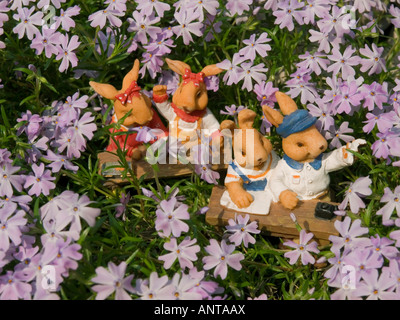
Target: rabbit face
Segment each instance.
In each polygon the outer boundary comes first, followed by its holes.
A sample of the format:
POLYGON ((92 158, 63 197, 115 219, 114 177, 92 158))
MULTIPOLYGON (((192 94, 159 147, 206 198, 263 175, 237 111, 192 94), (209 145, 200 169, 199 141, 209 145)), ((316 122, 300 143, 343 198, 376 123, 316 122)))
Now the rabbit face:
POLYGON ((326 150, 328 145, 326 140, 320 133, 315 126, 313 126, 303 131, 298 133, 292 134, 286 138, 282 138, 282 148, 285 154, 289 157, 296 161, 301 162, 308 162, 312 161, 316 158, 322 153, 326 150))

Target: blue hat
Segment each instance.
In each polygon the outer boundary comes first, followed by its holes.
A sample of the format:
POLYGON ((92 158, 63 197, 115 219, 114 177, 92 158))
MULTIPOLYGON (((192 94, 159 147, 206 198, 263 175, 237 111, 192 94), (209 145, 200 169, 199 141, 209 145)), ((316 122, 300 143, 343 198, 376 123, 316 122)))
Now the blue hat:
POLYGON ((275 131, 284 138, 286 138, 290 135, 298 132, 302 132, 316 123, 317 118, 312 116, 306 109, 300 109, 302 110, 297 110, 289 115, 285 116, 282 123, 275 131))

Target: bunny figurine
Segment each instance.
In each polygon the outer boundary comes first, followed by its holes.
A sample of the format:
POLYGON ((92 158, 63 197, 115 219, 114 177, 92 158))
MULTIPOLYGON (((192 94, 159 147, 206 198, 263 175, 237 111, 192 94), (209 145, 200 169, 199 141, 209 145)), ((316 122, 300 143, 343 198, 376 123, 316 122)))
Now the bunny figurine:
POLYGON ((192 73, 190 66, 183 62, 175 60, 171 60, 167 58, 166 61, 170 69, 182 76, 182 81, 172 97, 172 103, 168 101, 167 87, 164 85, 158 85, 153 88, 153 100, 157 108, 164 118, 169 121, 169 126, 170 136, 176 138, 185 145, 186 149, 190 149, 190 147, 199 143, 198 134, 197 130, 202 129, 204 133, 213 138, 217 136, 220 137, 219 132, 219 123, 207 107, 208 101, 208 96, 204 78, 209 76, 216 75, 223 71, 215 65, 211 65, 204 67, 200 73, 192 73))
POLYGON ((328 153, 322 153, 327 149, 328 143, 315 126, 317 119, 304 109, 299 110, 296 104, 290 97, 285 94, 280 92, 276 92, 276 98, 283 115, 280 112, 269 107, 264 107, 264 113, 267 119, 277 128, 276 131, 282 138, 282 148, 285 154, 276 167, 269 182, 269 186, 274 196, 274 201, 280 201, 284 207, 290 210, 294 209, 297 205, 299 200, 305 200, 318 199, 326 201, 330 200, 328 192, 330 180, 329 173, 353 164, 354 160, 354 155, 346 150, 357 151, 360 145, 366 144, 366 140, 358 139, 340 148, 328 153))
POLYGON ((270 204, 273 199, 271 192, 267 186, 273 171, 280 159, 272 149, 272 145, 269 140, 262 135, 259 131, 253 128, 253 125, 256 114, 253 110, 245 109, 238 113, 238 119, 239 129, 237 129, 235 123, 230 120, 226 120, 221 123, 221 130, 224 135, 226 133, 225 129, 229 129, 233 140, 234 160, 229 165, 225 181, 225 185, 227 189, 222 196, 220 203, 224 206, 234 210, 256 214, 268 215, 270 204))
MULTIPOLYGON (((120 129, 110 128, 111 133, 128 131, 133 128, 137 127, 146 126, 153 129, 159 129, 161 137, 168 134, 167 128, 165 127, 157 113, 153 110, 151 100, 145 95, 141 93, 141 89, 137 83, 140 65, 138 59, 136 59, 133 67, 129 73, 124 77, 121 90, 117 90, 113 85, 99 83, 92 81, 89 84, 97 93, 103 97, 114 101, 114 114, 112 118, 112 123, 117 123, 119 119, 123 118, 128 112, 131 112, 124 121, 120 129)), ((128 135, 119 135, 115 136, 115 140, 119 143, 121 149, 127 149, 127 156, 137 160, 141 159, 144 156, 146 149, 142 142, 136 140, 137 133, 133 132, 128 135)), ((117 146, 112 139, 106 150, 111 152, 118 150, 117 146)))

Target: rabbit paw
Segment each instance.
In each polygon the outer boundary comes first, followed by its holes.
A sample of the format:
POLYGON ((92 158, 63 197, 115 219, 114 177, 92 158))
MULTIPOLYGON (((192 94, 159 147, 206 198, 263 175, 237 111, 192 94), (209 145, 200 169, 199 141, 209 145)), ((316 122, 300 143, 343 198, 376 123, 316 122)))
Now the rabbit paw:
POLYGON ((233 201, 238 208, 245 208, 249 207, 254 200, 251 194, 244 190, 235 196, 233 201))
POLYGON ((288 190, 286 190, 280 193, 279 199, 283 206, 288 209, 291 210, 292 210, 297 206, 299 199, 298 200, 297 195, 295 192, 288 190))

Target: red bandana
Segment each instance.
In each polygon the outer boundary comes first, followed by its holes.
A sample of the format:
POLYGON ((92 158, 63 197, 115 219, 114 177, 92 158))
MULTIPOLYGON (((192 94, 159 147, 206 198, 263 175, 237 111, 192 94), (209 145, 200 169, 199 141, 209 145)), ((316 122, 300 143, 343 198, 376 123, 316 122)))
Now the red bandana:
POLYGON ((187 113, 183 110, 179 108, 173 103, 171 103, 171 105, 173 109, 177 116, 183 120, 183 121, 192 123, 197 121, 201 118, 203 117, 206 112, 206 110, 197 110, 190 113, 189 114, 187 113))
POLYGON ((126 103, 131 103, 131 100, 133 96, 140 97, 140 92, 141 88, 138 86, 136 81, 133 81, 129 88, 123 93, 118 95, 116 95, 116 98, 121 101, 121 102, 124 106, 126 103))
POLYGON ((193 82, 195 86, 199 86, 200 82, 204 82, 204 78, 205 74, 202 72, 196 74, 191 72, 190 69, 185 69, 185 74, 181 77, 183 77, 183 85, 185 85, 189 83, 189 82, 193 82))

